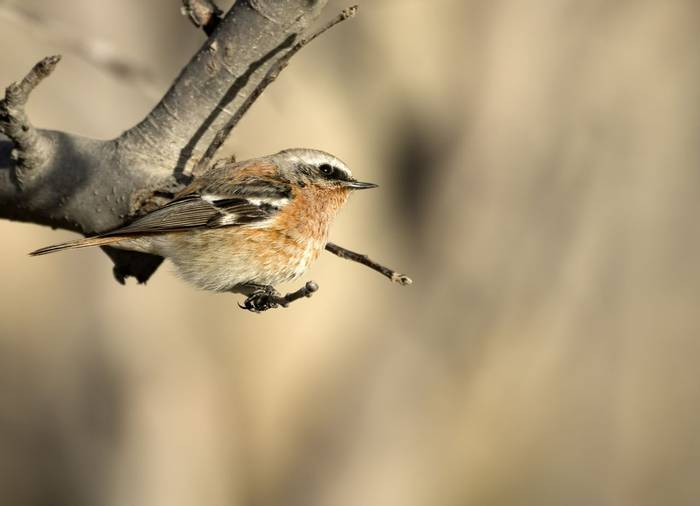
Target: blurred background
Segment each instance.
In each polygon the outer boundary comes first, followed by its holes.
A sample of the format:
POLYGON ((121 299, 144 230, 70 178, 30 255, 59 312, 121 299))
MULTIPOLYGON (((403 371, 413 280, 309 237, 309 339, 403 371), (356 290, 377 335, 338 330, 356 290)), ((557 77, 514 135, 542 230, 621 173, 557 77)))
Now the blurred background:
MULTIPOLYGON (((110 261, 102 252, 82 250, 45 258, 28 258, 29 250, 77 237, 69 232, 1 220, 0 307, 0 503, 10 505, 382 505, 694 505, 700 503, 700 276, 696 216, 700 210, 700 113, 699 4, 693 0, 438 0, 360 0, 360 14, 304 49, 242 121, 226 149, 243 159, 298 146, 321 148, 342 157, 360 178, 380 183, 380 189, 354 196, 339 218, 330 240, 370 255, 413 277, 416 284, 404 289, 358 265, 324 254, 305 277, 321 284, 319 294, 288 309, 254 315, 237 309, 238 296, 199 292, 178 280, 166 263, 145 287, 113 281, 110 261)), ((42 56, 63 52, 65 60, 31 97, 28 111, 35 125, 111 139, 144 117, 205 38, 180 15, 180 1, 0 0, 1 87, 19 78, 42 56)), ((332 0, 324 15, 329 18, 348 3, 332 0)))

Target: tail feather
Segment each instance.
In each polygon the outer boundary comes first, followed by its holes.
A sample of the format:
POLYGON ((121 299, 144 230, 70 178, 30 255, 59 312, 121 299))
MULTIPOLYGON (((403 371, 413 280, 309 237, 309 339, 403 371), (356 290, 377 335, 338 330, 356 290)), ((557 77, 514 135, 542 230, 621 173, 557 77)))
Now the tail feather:
POLYGON ((34 251, 28 254, 34 256, 43 255, 69 249, 75 249, 96 246, 108 245, 125 239, 125 236, 109 236, 107 237, 98 236, 94 237, 91 237, 54 245, 48 246, 34 251))

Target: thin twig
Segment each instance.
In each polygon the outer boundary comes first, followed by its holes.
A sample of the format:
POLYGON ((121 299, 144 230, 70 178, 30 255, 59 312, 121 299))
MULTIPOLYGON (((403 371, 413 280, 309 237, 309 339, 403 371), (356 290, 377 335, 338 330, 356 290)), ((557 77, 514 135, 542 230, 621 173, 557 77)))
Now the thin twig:
POLYGON ((342 247, 336 244, 328 242, 326 245, 325 249, 341 258, 357 262, 366 266, 380 273, 388 278, 393 282, 406 286, 413 283, 412 279, 405 275, 397 272, 370 259, 366 255, 355 252, 342 247))
POLYGON ((202 28, 207 35, 211 35, 218 25, 224 12, 211 0, 183 0, 182 13, 188 16, 191 22, 198 28, 202 28))
POLYGON ((247 111, 262 93, 279 75, 286 67, 293 56, 300 50, 326 31, 345 20, 355 16, 359 7, 355 5, 344 10, 337 16, 322 27, 293 44, 285 55, 280 58, 267 72, 256 87, 252 90, 248 97, 215 135, 204 154, 197 163, 192 174, 200 174, 208 167, 216 153, 227 139, 233 129, 247 111))
POLYGON ((307 298, 312 296, 319 288, 318 284, 312 281, 308 281, 304 286, 297 290, 293 292, 286 294, 283 298, 287 304, 284 307, 290 303, 302 298, 307 298))

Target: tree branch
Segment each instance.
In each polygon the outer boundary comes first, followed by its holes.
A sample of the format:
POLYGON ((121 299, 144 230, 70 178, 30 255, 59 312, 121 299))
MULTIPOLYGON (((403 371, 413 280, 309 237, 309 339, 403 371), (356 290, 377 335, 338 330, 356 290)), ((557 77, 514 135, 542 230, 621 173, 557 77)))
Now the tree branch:
POLYGON ((373 270, 380 273, 390 279, 391 281, 399 284, 405 286, 412 284, 413 282, 411 278, 403 274, 397 272, 372 260, 366 255, 355 252, 342 247, 336 244, 328 242, 326 245, 325 249, 341 258, 357 262, 368 267, 373 270))
POLYGON ((235 115, 269 69, 285 54, 284 50, 290 47, 312 19, 317 17, 326 1, 291 0, 284 2, 272 0, 238 0, 223 19, 212 35, 184 69, 161 101, 142 122, 125 133, 121 138, 127 142, 132 142, 160 151, 161 163, 176 168, 178 177, 190 170, 230 117, 235 115), (155 139, 164 132, 168 132, 169 143, 156 146, 155 139))
POLYGON ((50 75, 61 58, 57 55, 45 58, 36 64, 21 81, 13 83, 6 89, 5 98, 0 101, 0 131, 9 137, 14 143, 15 148, 10 153, 11 158, 18 163, 14 174, 17 184, 21 188, 29 171, 41 167, 49 157, 49 145, 45 137, 31 125, 24 108, 32 91, 42 80, 50 75))
MULTIPOLYGON (((327 0, 238 0, 220 22, 217 28, 181 72, 167 93, 142 122, 126 131, 118 138, 106 141, 90 139, 58 131, 33 129, 22 107, 30 91, 55 65, 58 60, 44 59, 21 83, 9 87, 0 112, 0 127, 8 139, 0 138, 0 218, 31 222, 88 234, 92 234, 115 228, 128 220, 162 205, 188 181, 184 170, 193 164, 212 141, 216 132, 245 104, 246 110, 250 105, 248 98, 268 72, 286 53, 310 22, 318 17, 327 0)), ((144 282, 158 263, 151 257, 137 253, 112 250, 110 254, 115 263, 115 275, 121 280, 130 274, 144 282)))
POLYGON ((297 52, 323 33, 339 23, 354 16, 357 12, 358 6, 353 6, 344 10, 327 24, 296 43, 272 65, 264 76, 237 110, 216 133, 204 154, 196 164, 192 174, 197 175, 205 170, 210 164, 218 151, 229 136, 231 132, 246 112, 263 92, 279 75, 286 67, 297 52))

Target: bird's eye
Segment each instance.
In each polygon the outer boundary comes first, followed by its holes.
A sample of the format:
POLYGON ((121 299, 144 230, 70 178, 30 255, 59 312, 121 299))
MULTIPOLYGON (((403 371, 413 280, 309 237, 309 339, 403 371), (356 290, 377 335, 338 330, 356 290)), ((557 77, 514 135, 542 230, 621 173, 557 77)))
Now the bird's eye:
POLYGON ((327 164, 322 164, 319 166, 319 170, 323 175, 328 176, 332 175, 334 171, 334 169, 331 165, 327 164))

